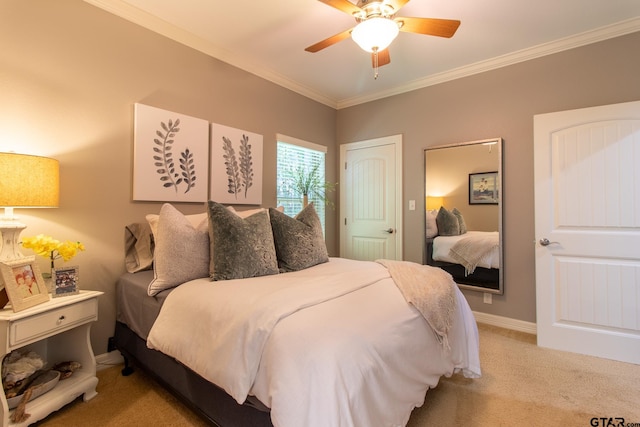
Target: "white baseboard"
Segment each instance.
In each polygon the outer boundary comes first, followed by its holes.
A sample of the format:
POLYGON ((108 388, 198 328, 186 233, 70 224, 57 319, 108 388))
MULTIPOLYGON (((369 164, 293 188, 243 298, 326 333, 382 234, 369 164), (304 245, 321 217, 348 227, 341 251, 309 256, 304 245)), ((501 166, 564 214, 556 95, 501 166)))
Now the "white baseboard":
POLYGON ((119 351, 115 350, 107 353, 100 354, 95 357, 96 361, 96 370, 99 371, 108 368, 112 366, 119 365, 124 363, 124 359, 119 351))
POLYGON ((536 323, 529 322, 480 312, 473 312, 477 322, 512 330, 537 335, 537 328, 536 323))

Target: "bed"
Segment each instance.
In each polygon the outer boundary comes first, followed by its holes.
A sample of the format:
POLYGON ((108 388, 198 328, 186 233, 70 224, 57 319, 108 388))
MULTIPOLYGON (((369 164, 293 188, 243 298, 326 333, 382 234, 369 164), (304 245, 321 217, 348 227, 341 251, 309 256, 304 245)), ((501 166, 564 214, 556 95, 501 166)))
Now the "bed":
POLYGON ((489 289, 499 290, 499 271, 500 265, 499 236, 498 232, 468 231, 464 234, 452 236, 438 236, 426 239, 425 264, 441 268, 449 272, 457 283, 483 287, 489 289), (468 251, 460 251, 457 257, 454 249, 462 242, 467 244, 467 248, 478 248, 478 252, 468 251), (478 246, 473 246, 476 241, 478 246))
POLYGON ((500 291, 500 237, 498 231, 486 231, 468 230, 463 214, 456 208, 449 210, 442 205, 438 210, 427 210, 426 215, 424 264, 441 268, 450 273, 456 282, 461 285, 466 285, 500 291))
MULTIPOLYGON (((427 390, 436 386, 440 378, 458 373, 472 379, 481 376, 476 323, 466 300, 452 281, 445 285, 447 274, 436 268, 398 261, 359 261, 328 257, 325 261, 301 268, 257 276, 211 281, 210 277, 195 278, 149 295, 150 284, 157 278, 158 271, 146 270, 125 274, 116 282, 118 315, 114 342, 127 361, 124 373, 130 373, 131 364, 143 368, 215 425, 296 427, 373 425, 380 426, 405 426, 413 409, 422 405, 427 390), (428 299, 417 294, 425 292, 428 287, 428 299), (436 310, 437 306, 449 307, 444 310, 436 310)), ((234 251, 217 243, 210 258, 217 258, 216 266, 221 266, 220 258, 234 251)), ((284 233, 294 235, 298 253, 305 240, 300 231, 284 233)), ((273 219, 279 215, 269 210, 274 239, 281 234, 273 219)), ((288 265, 292 268, 302 259, 297 253, 288 265)), ((222 236, 219 230, 210 234, 212 241, 222 236)), ((285 250, 276 250, 277 256, 287 258, 285 250)))

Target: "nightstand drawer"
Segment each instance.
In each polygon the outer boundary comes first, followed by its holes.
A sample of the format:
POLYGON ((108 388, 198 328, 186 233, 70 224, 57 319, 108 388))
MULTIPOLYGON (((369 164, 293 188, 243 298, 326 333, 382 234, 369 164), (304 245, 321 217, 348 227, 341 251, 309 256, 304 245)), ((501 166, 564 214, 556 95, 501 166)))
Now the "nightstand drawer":
POLYGON ((97 309, 98 311, 97 299, 93 298, 85 301, 51 310, 37 315, 11 322, 9 330, 9 345, 13 347, 31 342, 60 330, 67 329, 74 326, 91 321, 97 320, 97 309))

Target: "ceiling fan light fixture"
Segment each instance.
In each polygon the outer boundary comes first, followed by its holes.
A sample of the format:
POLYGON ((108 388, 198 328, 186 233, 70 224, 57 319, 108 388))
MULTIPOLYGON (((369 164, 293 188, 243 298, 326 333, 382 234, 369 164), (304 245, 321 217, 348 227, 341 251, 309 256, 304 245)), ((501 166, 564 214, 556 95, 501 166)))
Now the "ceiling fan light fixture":
POLYGON ((374 17, 360 22, 353 30, 351 35, 353 40, 364 50, 368 52, 382 51, 387 48, 396 37, 399 32, 398 24, 391 19, 382 17, 374 17))

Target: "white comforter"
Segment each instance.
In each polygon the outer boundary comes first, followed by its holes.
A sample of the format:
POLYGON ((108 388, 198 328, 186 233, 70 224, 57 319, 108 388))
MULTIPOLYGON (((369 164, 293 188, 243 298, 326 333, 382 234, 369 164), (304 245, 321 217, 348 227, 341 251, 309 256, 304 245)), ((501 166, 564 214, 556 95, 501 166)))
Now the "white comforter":
POLYGON ((477 261, 476 267, 491 268, 499 268, 500 259, 498 242, 499 238, 499 232, 468 231, 467 233, 455 236, 438 236, 434 238, 433 245, 433 250, 432 259, 438 261, 456 263, 461 263, 450 255, 450 250, 455 244, 462 239, 471 238, 485 239, 489 237, 495 240, 496 246, 477 261))
POLYGON ((462 294, 458 291, 457 312, 449 335, 450 351, 445 350, 419 312, 405 301, 384 267, 376 263, 333 258, 329 262, 302 271, 258 278, 218 282, 201 279, 182 284, 168 296, 148 337, 148 346, 174 357, 208 380, 222 387, 241 404, 250 393, 271 408, 272 423, 277 427, 386 426, 405 426, 413 408, 422 405, 426 389, 436 386, 440 377, 461 369, 467 377, 480 376, 477 331, 474 318, 462 294))

